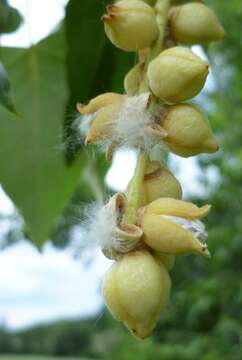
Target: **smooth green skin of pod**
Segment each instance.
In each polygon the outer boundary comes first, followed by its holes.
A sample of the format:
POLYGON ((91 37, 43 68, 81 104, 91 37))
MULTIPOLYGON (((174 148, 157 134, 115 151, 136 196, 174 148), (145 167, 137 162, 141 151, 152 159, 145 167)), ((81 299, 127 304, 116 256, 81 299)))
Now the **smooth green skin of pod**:
POLYGON ((89 102, 87 105, 79 104, 81 103, 77 104, 77 110, 82 114, 92 114, 105 107, 111 105, 121 103, 125 100, 125 95, 123 95, 115 93, 104 93, 100 95, 99 95, 91 100, 89 102))
POLYGON ((143 239, 146 244, 152 249, 164 253, 174 255, 180 255, 195 254, 203 256, 208 256, 206 249, 200 241, 194 237, 192 233, 185 229, 180 225, 166 218, 161 215, 153 214, 149 214, 147 213, 143 215, 141 222, 141 227, 143 231, 144 235, 143 239))
POLYGON ((149 252, 143 250, 129 253, 120 260, 115 263, 108 273, 104 280, 102 290, 105 302, 110 311, 117 320, 124 322, 133 335, 140 338, 144 338, 149 336, 159 318, 161 312, 165 307, 169 298, 171 284, 169 275, 165 267, 157 263, 157 262, 149 252))
POLYGON ((141 194, 141 207, 153 201, 158 198, 165 197, 170 197, 178 199, 182 199, 182 189, 180 183, 170 171, 164 167, 161 167, 158 162, 151 162, 147 167, 144 179, 143 186, 141 194))
POLYGON ((210 204, 199 207, 194 204, 190 202, 180 200, 172 198, 159 198, 148 204, 145 208, 145 213, 161 215, 166 215, 173 216, 182 217, 186 219, 192 219, 190 220, 200 219, 206 216, 209 212, 211 208, 210 204))
POLYGON ((140 86, 141 75, 142 71, 142 64, 136 64, 126 75, 124 81, 124 85, 125 91, 128 95, 133 96, 137 94, 140 86))
POLYGON ((106 35, 115 46, 125 51, 137 51, 151 46, 158 36, 159 32, 154 10, 144 2, 136 0, 121 0, 113 5, 110 10, 110 13, 102 18, 104 22, 106 35))
POLYGON ((86 141, 87 144, 90 144, 96 141, 104 139, 109 138, 112 136, 115 123, 115 119, 121 107, 121 104, 112 104, 114 105, 109 105, 104 107, 100 110, 98 111, 96 116, 92 122, 87 134, 86 141))
POLYGON ((203 112, 197 107, 190 104, 179 104, 174 106, 168 107, 168 111, 166 116, 162 125, 168 133, 168 137, 164 141, 172 152, 178 155, 185 157, 193 156, 202 153, 215 153, 218 149, 218 144, 212 132, 207 118, 203 112))
POLYGON ((178 46, 166 50, 162 52, 149 64, 148 71, 148 80, 151 91, 160 99, 168 103, 178 103, 194 97, 201 91, 205 83, 208 73, 208 63, 195 54, 188 48, 178 46))
POLYGON ((225 32, 213 10, 201 3, 189 3, 182 6, 179 6, 172 9, 170 20, 170 25, 171 33, 174 39, 178 42, 188 44, 202 44, 207 43, 213 41, 219 41, 223 39, 225 35, 225 32))
POLYGON ((171 198, 160 198, 155 200, 144 208, 143 212, 140 217, 139 222, 144 234, 143 240, 151 249, 165 254, 176 255, 182 255, 194 253, 204 256, 210 256, 207 246, 199 241, 190 231, 185 229, 179 224, 164 216, 164 215, 181 217, 187 220, 191 220, 200 219, 207 215, 210 210, 210 205, 205 205, 199 208, 193 203, 171 198))

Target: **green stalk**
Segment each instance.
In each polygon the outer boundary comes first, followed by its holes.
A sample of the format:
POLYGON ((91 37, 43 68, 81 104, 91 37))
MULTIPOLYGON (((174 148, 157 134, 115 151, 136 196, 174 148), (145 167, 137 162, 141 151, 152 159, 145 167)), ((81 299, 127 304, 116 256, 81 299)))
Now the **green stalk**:
POLYGON ((142 187, 143 180, 146 167, 147 159, 148 161, 148 156, 145 152, 141 151, 138 159, 136 167, 134 176, 130 185, 129 190, 127 196, 128 201, 125 213, 123 219, 123 223, 126 224, 131 224, 135 223, 137 210, 140 206, 140 191, 142 187))
MULTIPOLYGON (((142 186, 145 173, 146 166, 148 159, 148 155, 144 151, 140 151, 134 176, 131 182, 129 190, 127 196, 127 204, 125 213, 123 219, 123 224, 131 224, 135 223, 137 211, 140 206, 140 195, 142 190, 142 186)), ((145 69, 147 70, 149 62, 157 56, 161 52, 163 45, 168 14, 169 9, 170 5, 170 0, 157 0, 154 10, 156 11, 157 22, 159 27, 159 36, 156 42, 152 48, 149 56, 147 59, 145 69)), ((146 75, 140 85, 139 93, 143 93, 149 91, 146 75)))
POLYGON ((161 51, 163 47, 164 38, 165 36, 165 32, 168 16, 168 14, 170 6, 170 0, 157 0, 157 2, 154 8, 156 12, 156 17, 159 29, 159 36, 155 44, 151 50, 150 56, 148 60, 148 62, 149 62, 155 58, 161 51))

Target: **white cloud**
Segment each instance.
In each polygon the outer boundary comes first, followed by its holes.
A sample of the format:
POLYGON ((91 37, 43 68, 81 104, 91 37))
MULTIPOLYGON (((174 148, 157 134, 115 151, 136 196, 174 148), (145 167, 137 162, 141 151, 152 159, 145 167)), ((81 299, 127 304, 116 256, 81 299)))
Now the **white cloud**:
POLYGON ((14 33, 1 36, 1 43, 3 46, 22 47, 27 47, 33 43, 35 43, 47 36, 52 29, 57 25, 64 15, 64 6, 69 1, 65 0, 10 0, 9 4, 17 8, 21 13, 24 18, 23 25, 14 33))
POLYGON ((64 250, 58 250, 49 244, 46 245, 42 254, 37 251, 32 245, 26 242, 21 242, 0 253, 0 319, 3 319, 7 326, 11 328, 16 328, 30 325, 36 322, 49 321, 57 318, 78 317, 93 314, 101 308, 102 300, 100 293, 100 286, 101 280, 105 272, 110 265, 110 261, 106 260, 99 252, 94 253, 93 257, 94 261, 90 266, 84 266, 82 262, 74 259, 68 251, 64 250))
POLYGON ((126 149, 122 149, 115 152, 112 164, 106 176, 105 180, 107 185, 111 188, 116 191, 124 191, 132 177, 135 169, 137 157, 135 151, 126 149))
POLYGON ((202 173, 200 168, 198 165, 198 161, 196 157, 184 158, 171 154, 169 161, 169 166, 174 174, 180 182, 182 186, 183 192, 184 197, 195 195, 200 195, 204 194, 204 189, 201 185, 199 179, 202 173))
POLYGON ((0 184, 0 213, 5 213, 3 214, 9 215, 13 213, 14 209, 14 205, 11 200, 5 193, 0 184))

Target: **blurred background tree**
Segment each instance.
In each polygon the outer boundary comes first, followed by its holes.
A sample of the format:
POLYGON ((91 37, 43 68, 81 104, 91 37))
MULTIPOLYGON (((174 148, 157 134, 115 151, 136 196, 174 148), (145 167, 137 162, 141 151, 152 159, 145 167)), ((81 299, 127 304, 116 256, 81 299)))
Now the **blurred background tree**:
MULTIPOLYGON (((152 338, 141 343, 133 339, 106 313, 96 319, 82 320, 75 322, 63 322, 13 334, 3 329, 0 335, 0 352, 27 353, 41 353, 51 355, 80 355, 103 359, 131 360, 137 357, 141 359, 190 360, 217 360, 221 359, 240 360, 242 351, 242 285, 240 279, 242 272, 241 262, 242 254, 242 129, 241 125, 242 109, 241 27, 242 21, 242 4, 240 0, 221 1, 217 0, 207 0, 207 4, 215 9, 227 32, 227 37, 222 43, 210 45, 204 49, 212 66, 215 88, 202 98, 208 110, 213 128, 220 143, 221 150, 214 156, 200 156, 199 165, 203 171, 200 180, 206 190, 194 201, 213 204, 213 210, 208 218, 209 246, 213 255, 212 260, 208 262, 196 257, 183 257, 178 259, 172 274, 174 291, 168 311, 161 319, 152 338), (215 181, 209 182, 207 173, 213 171, 215 181)), ((94 199, 100 200, 105 192, 104 179, 108 166, 101 154, 95 158, 74 139, 72 125, 75 118, 75 105, 77 101, 86 101, 100 92, 109 91, 123 92, 122 78, 135 61, 133 55, 125 54, 111 46, 105 38, 102 25, 98 20, 104 10, 105 2, 98 0, 79 1, 70 0, 66 8, 65 20, 53 34, 28 50, 1 48, 0 87, 0 136, 1 144, 0 159, 1 163, 0 182, 21 212, 27 224, 20 232, 19 219, 16 215, 8 219, 12 225, 4 241, 5 245, 18 241, 24 236, 40 247, 52 230, 51 238, 56 246, 67 246, 71 239, 71 230, 74 225, 73 218, 80 215, 80 207, 94 199), (95 181, 90 183, 88 173, 95 181), (61 151, 63 142, 67 147, 61 151)), ((0 32, 12 31, 20 24, 21 18, 14 9, 15 16, 4 15, 1 11, 0 32)), ((0 6, 7 6, 7 1, 1 1, 0 6)))

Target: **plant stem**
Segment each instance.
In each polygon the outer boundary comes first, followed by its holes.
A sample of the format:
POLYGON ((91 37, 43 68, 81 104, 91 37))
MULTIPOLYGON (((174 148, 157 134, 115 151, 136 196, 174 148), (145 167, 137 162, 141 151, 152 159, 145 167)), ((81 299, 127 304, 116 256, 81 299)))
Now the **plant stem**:
POLYGON ((140 94, 149 91, 149 88, 147 76, 147 71, 149 63, 157 56, 159 55, 162 50, 164 41, 166 25, 167 24, 168 14, 170 6, 170 0, 157 0, 157 1, 154 7, 154 10, 156 14, 156 19, 158 26, 159 30, 159 34, 158 38, 153 46, 150 50, 150 52, 148 56, 147 57, 146 62, 144 68, 144 76, 142 80, 140 85, 139 92, 140 94))
POLYGON ((130 185, 130 187, 127 194, 128 202, 125 213, 123 219, 123 223, 126 224, 131 224, 135 223, 136 217, 136 212, 140 205, 140 192, 142 185, 143 182, 146 165, 148 159, 148 155, 143 151, 141 151, 139 155, 136 167, 134 176, 130 185))
MULTIPOLYGON (((142 190, 142 187, 148 156, 144 151, 140 151, 134 176, 131 182, 127 196, 127 204, 125 213, 123 219, 123 224, 131 224, 135 223, 137 211, 140 205, 140 194, 142 190)), ((148 65, 151 60, 152 60, 161 52, 163 45, 165 35, 165 31, 170 4, 170 0, 157 0, 156 5, 153 7, 156 13, 157 21, 159 28, 159 36, 156 42, 152 48, 149 55, 146 60, 145 71, 147 71, 148 65)), ((143 93, 149 91, 148 83, 146 74, 140 85, 139 93, 143 93)))
POLYGON ((158 0, 154 8, 156 12, 156 17, 159 29, 159 36, 155 44, 151 50, 150 55, 148 61, 149 62, 155 58, 161 51, 163 47, 164 38, 165 36, 165 32, 170 4, 170 0, 158 0))

